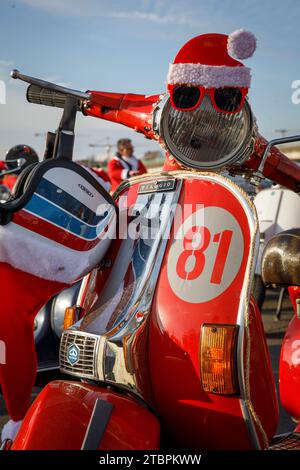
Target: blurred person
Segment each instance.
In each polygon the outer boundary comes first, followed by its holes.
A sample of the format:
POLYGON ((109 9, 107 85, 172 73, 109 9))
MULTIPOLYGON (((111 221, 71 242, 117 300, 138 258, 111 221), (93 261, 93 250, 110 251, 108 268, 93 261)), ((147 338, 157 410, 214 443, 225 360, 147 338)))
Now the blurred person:
POLYGON ((123 138, 117 141, 117 150, 116 154, 108 163, 108 175, 111 181, 111 191, 115 191, 120 184, 125 180, 133 176, 141 175, 148 172, 143 163, 134 156, 134 147, 130 139, 123 138))

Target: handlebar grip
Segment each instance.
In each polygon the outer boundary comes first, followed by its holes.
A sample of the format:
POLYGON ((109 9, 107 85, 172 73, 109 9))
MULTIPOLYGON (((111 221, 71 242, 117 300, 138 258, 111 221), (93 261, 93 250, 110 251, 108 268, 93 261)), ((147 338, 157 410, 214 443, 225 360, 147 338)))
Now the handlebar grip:
MULTIPOLYGON (((67 96, 66 94, 61 93, 41 87, 37 85, 30 85, 27 89, 26 98, 27 96, 27 101, 31 103, 49 106, 60 108, 64 108, 67 96)), ((77 110, 80 111, 82 104, 79 99, 78 101, 77 110)))

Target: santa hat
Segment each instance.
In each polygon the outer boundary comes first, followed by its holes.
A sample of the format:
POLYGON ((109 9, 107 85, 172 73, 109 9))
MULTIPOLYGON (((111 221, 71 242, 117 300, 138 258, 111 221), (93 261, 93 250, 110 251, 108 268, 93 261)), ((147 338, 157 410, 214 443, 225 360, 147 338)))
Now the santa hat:
POLYGON ((238 30, 229 35, 211 33, 198 36, 187 42, 180 50, 176 56, 173 64, 170 64, 167 80, 168 85, 179 84, 202 86, 206 88, 237 87, 242 87, 249 88, 251 79, 250 68, 246 67, 236 59, 245 59, 252 56, 256 48, 256 38, 252 33, 244 30, 238 30))

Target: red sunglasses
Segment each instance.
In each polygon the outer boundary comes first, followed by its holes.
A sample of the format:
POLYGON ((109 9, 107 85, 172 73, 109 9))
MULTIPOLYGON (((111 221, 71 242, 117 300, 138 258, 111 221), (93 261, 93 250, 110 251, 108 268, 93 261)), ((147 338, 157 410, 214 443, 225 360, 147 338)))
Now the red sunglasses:
POLYGON ((208 89, 202 86, 172 85, 168 85, 168 89, 172 106, 176 109, 182 111, 190 111, 196 109, 201 103, 205 94, 208 94, 215 109, 220 112, 229 114, 238 113, 241 109, 245 100, 245 98, 248 92, 248 88, 236 88, 232 87, 214 88, 210 88, 208 89))

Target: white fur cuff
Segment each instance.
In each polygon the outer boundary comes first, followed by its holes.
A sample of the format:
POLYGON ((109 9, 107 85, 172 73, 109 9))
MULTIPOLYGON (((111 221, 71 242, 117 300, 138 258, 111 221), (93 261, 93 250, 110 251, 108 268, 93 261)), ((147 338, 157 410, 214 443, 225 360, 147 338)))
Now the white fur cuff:
POLYGON ((190 85, 203 86, 206 88, 217 88, 230 86, 233 87, 243 87, 248 88, 250 87, 251 77, 250 68, 242 66, 231 67, 229 66, 213 66, 189 63, 179 63, 177 64, 170 64, 167 79, 167 84, 185 84, 190 85))
POLYGON ((55 242, 19 226, 12 222, 4 226, 0 226, 0 262, 8 263, 15 268, 47 280, 70 284, 79 279, 97 265, 104 255, 108 247, 113 236, 115 224, 113 223, 109 224, 109 229, 105 234, 106 236, 96 245, 88 251, 77 251, 55 242))
POLYGON ((121 173, 121 179, 124 180, 128 178, 129 174, 129 170, 122 170, 121 173))
POLYGON ((22 420, 18 421, 14 421, 11 419, 3 426, 1 436, 1 440, 3 441, 7 439, 14 440, 17 433, 22 423, 22 420))

